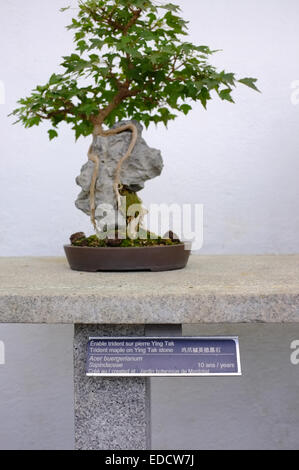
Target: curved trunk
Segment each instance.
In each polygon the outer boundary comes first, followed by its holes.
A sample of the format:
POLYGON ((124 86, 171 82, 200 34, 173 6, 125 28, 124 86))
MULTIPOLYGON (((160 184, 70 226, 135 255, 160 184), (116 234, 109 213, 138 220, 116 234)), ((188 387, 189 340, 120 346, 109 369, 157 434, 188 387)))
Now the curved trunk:
POLYGON ((93 148, 92 143, 91 145, 88 152, 88 159, 94 163, 94 168, 91 181, 90 188, 90 207, 91 221, 94 227, 95 229, 96 227, 95 212, 96 208, 95 203, 95 192, 96 184, 99 168, 99 160, 98 156, 94 153, 93 152, 93 148))
MULTIPOLYGON (((118 208, 120 207, 120 199, 119 188, 121 185, 120 179, 120 175, 123 163, 129 158, 136 144, 138 136, 138 132, 136 126, 133 124, 127 124, 114 129, 104 130, 103 129, 101 124, 97 124, 94 129, 93 136, 102 136, 107 137, 111 135, 115 135, 122 132, 129 130, 132 132, 132 139, 128 149, 124 156, 120 159, 117 165, 115 173, 113 186, 118 208)), ((96 209, 95 200, 95 193, 96 183, 98 176, 99 167, 100 165, 99 158, 93 151, 93 146, 91 145, 88 152, 88 159, 94 163, 94 168, 90 188, 90 203, 91 221, 95 229, 96 225, 95 213, 96 209)))

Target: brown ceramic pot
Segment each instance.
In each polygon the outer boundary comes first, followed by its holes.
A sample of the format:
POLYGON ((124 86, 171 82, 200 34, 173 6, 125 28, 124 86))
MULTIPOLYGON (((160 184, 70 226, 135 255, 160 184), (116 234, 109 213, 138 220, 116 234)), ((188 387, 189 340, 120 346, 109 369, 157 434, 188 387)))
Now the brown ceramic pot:
POLYGON ((70 245, 63 246, 71 269, 79 271, 97 272, 104 271, 163 271, 181 269, 185 267, 188 261, 190 254, 190 246, 186 244, 182 243, 181 244, 166 246, 140 247, 78 247, 70 245))

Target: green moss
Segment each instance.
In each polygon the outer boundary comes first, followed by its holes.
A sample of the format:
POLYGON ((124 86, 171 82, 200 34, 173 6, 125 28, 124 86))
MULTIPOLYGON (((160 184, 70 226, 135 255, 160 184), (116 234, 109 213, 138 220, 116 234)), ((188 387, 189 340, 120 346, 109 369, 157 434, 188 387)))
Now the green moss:
MULTIPOLYGON (((151 232, 143 230, 141 233, 142 237, 133 240, 129 238, 122 239, 122 240, 119 244, 120 247, 135 247, 158 246, 165 246, 176 245, 182 242, 176 240, 174 241, 170 239, 164 239, 160 236, 153 238, 153 234, 151 232)), ((80 238, 71 243, 73 246, 90 247, 102 247, 113 246, 108 238, 101 240, 96 235, 92 235, 92 236, 80 238)))
POLYGON ((124 197, 126 197, 126 213, 127 213, 131 205, 136 205, 134 204, 141 205, 142 203, 142 202, 135 192, 133 192, 126 188, 124 188, 120 191, 120 195, 124 197))
POLYGON ((106 246, 106 244, 105 240, 101 240, 95 235, 91 235, 93 236, 81 238, 72 243, 74 246, 78 246, 97 247, 102 247, 106 246))
POLYGON ((72 242, 72 245, 75 246, 83 246, 83 244, 86 239, 87 238, 81 238, 77 240, 72 242))
POLYGON ((128 247, 135 246, 133 245, 134 241, 130 239, 126 239, 122 240, 122 241, 120 246, 123 247, 128 247))

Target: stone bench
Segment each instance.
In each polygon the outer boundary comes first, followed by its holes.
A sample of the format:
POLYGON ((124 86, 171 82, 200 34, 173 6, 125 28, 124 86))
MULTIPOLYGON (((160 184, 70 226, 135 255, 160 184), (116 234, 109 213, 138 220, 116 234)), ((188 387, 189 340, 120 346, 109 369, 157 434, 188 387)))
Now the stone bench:
POLYGON ((73 324, 75 328, 74 340, 75 426, 77 449, 144 449, 150 447, 150 407, 149 378, 94 378, 85 376, 86 347, 89 336, 111 336, 176 335, 181 334, 181 324, 216 323, 291 323, 299 321, 299 255, 262 256, 192 256, 186 270, 157 273, 144 272, 132 273, 84 273, 71 271, 64 258, 0 258, 0 323, 73 324))

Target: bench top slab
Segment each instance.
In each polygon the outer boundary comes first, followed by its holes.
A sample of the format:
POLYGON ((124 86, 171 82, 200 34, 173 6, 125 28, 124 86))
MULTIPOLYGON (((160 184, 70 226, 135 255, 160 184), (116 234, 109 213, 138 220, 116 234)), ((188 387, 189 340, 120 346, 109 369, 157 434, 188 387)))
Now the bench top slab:
POLYGON ((177 271, 160 272, 90 273, 70 271, 66 259, 50 257, 38 258, 0 258, 0 323, 50 323, 131 324, 222 323, 239 322, 299 322, 299 255, 235 255, 231 256, 215 255, 192 255, 186 269, 177 271))

